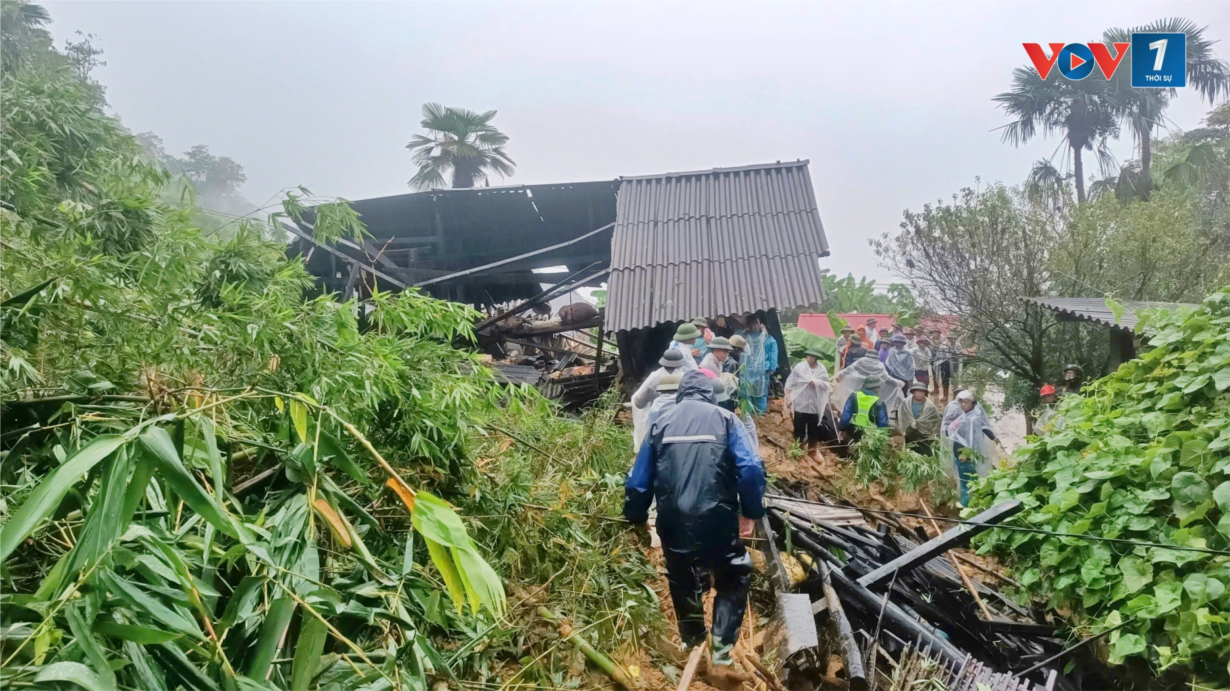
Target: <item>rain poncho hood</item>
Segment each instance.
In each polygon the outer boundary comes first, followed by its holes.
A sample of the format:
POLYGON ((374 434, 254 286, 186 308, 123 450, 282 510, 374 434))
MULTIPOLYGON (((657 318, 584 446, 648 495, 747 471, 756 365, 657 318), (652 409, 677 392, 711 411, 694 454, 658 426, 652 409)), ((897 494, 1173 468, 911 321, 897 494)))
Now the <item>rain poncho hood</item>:
POLYGON ((794 366, 785 384, 785 405, 796 413, 822 414, 827 407, 832 389, 829 374, 823 363, 818 362, 813 370, 805 359, 794 366))
POLYGON ((685 374, 681 380, 679 388, 675 396, 676 402, 682 402, 686 400, 698 400, 712 404, 716 402, 713 394, 711 380, 700 371, 692 371, 685 374))
POLYGON ((874 376, 879 377, 883 382, 878 391, 878 395, 889 411, 897 410, 904 397, 902 389, 905 382, 893 379, 887 371, 884 364, 875 358, 863 357, 850 363, 847 367, 839 372, 833 382, 832 401, 839 409, 843 409, 849 396, 861 390, 867 377, 874 376))
POLYGON ((913 411, 913 400, 912 396, 903 401, 898 410, 898 423, 899 431, 903 434, 913 426, 921 434, 928 438, 938 437, 941 429, 942 417, 936 405, 928 398, 923 401, 923 408, 921 414, 915 418, 913 411))
POLYGON ((900 349, 894 347, 889 353, 884 363, 887 370, 891 376, 905 382, 913 381, 915 369, 914 356, 910 351, 904 348, 900 349))

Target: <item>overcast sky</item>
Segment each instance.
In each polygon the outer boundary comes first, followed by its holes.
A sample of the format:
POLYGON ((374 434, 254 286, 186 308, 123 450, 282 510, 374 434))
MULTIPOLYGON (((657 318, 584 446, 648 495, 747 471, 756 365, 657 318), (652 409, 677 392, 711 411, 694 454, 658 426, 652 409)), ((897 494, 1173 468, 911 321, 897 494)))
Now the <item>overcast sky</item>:
MULTIPOLYGON (((173 153, 201 143, 247 168, 246 197, 259 204, 289 186, 304 184, 317 193, 357 199, 403 193, 413 170, 405 144, 418 129, 421 105, 429 100, 476 110, 499 109, 495 124, 512 138, 508 148, 519 169, 505 184, 579 181, 807 158, 833 255, 822 263, 837 272, 891 278, 876 262, 867 240, 896 229, 903 213, 981 180, 1015 183, 1024 178, 1032 161, 1055 154, 1059 141, 1047 139, 1019 149, 1000 143, 997 128, 1006 122, 990 98, 1009 87, 1010 71, 1027 62, 1022 42, 1092 41, 1107 27, 1135 25, 1179 15, 1208 26, 1221 58, 1230 59, 1230 2, 1008 2, 608 3, 572 2, 327 3, 323 2, 47 2, 58 43, 78 31, 95 34, 108 64, 96 70, 112 108, 134 132, 155 131, 173 153)), ((1176 128, 1195 128, 1209 107, 1194 93, 1182 93, 1168 113, 1176 128)), ((1126 135, 1117 149, 1122 160, 1132 155, 1126 135)))

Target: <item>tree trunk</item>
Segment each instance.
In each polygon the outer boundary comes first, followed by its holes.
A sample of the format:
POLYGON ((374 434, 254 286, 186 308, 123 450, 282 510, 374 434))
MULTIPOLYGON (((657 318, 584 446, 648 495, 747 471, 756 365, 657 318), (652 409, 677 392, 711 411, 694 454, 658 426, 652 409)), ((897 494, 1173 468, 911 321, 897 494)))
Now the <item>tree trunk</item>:
POLYGON ((1140 139, 1141 151, 1141 169, 1147 184, 1151 187, 1152 180, 1151 175, 1151 126, 1137 133, 1140 139))
POLYGON ((1074 174, 1078 204, 1082 204, 1086 201, 1086 197, 1084 176, 1082 154, 1082 149, 1078 146, 1073 146, 1074 174))
POLYGON ((467 157, 455 157, 453 163, 453 175, 452 188, 459 189, 473 188, 476 175, 475 165, 472 159, 467 157))

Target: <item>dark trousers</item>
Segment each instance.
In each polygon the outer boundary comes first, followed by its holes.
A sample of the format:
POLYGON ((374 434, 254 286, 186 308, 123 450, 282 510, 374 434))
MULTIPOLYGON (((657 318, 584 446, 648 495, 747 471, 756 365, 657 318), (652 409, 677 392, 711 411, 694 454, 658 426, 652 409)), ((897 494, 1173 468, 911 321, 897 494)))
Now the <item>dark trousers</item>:
POLYGON ((711 586, 717 590, 714 602, 713 637, 724 645, 733 645, 737 640, 745 613, 752 569, 751 560, 742 544, 736 541, 727 550, 713 555, 683 556, 665 548, 664 552, 670 595, 675 609, 681 639, 685 646, 691 647, 704 641, 706 636, 703 598, 711 586))
POLYGON ((930 456, 933 452, 933 438, 927 437, 923 435, 913 428, 911 428, 905 431, 904 439, 908 447, 920 454, 930 456))
POLYGON ((802 444, 811 443, 817 443, 831 447, 839 444, 839 439, 834 421, 831 414, 800 413, 796 412, 793 415, 793 430, 794 438, 802 444))

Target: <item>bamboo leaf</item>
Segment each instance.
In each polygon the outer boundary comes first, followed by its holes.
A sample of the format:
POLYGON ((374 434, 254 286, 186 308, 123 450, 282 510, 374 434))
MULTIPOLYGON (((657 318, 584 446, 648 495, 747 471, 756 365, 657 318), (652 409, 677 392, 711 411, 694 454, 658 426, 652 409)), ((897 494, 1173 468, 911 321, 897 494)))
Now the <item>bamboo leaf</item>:
POLYGON ((296 603, 290 596, 283 596, 271 601, 257 644, 254 649, 247 675, 250 678, 260 681, 265 680, 272 662, 275 658, 285 632, 290 623, 296 603))
POLYGON ((81 535, 73 548, 67 567, 67 573, 75 574, 84 571, 110 549, 113 542, 120 536, 127 524, 123 510, 131 473, 134 463, 128 449, 122 449, 105 460, 98 492, 89 508, 81 535))
POLYGON ((455 550, 454 555, 462 572, 479 604, 486 608, 497 619, 503 616, 507 610, 506 595, 500 577, 490 565, 474 550, 455 550))
POLYGON ((317 671, 329 633, 324 623, 305 613, 303 617, 299 636, 296 644, 292 667, 290 691, 307 691, 317 671))
POLYGON ((311 442, 308 436, 308 408, 301 402, 292 398, 290 402, 290 411, 293 424, 301 442, 305 444, 310 444, 311 442))
POLYGON ((99 643, 94 637, 81 612, 82 608, 78 602, 66 607, 66 617, 74 637, 96 671, 102 687, 108 691, 116 691, 116 678, 99 643))
POLYGON ((108 621, 96 621, 93 627, 94 631, 103 635, 144 645, 148 645, 169 642, 181 638, 184 634, 176 633, 141 625, 124 624, 108 621))
POLYGON ((54 470, 32 491, 21 507, 16 510, 0 530, 0 562, 4 561, 22 541, 26 539, 40 523, 56 509, 69 489, 79 481, 83 475, 122 446, 126 440, 121 436, 104 435, 97 437, 54 470))
POLYGON ((64 682, 74 684, 90 691, 111 691, 113 687, 109 687, 91 670, 83 664, 75 662, 64 661, 54 663, 43 668, 35 678, 35 683, 64 682))
POLYGON ((440 573, 450 597, 458 614, 462 614, 466 596, 465 589, 451 553, 447 547, 436 542, 424 535, 424 541, 428 549, 430 557, 440 573))
POLYGON ((100 574, 100 581, 114 594, 133 608, 149 615, 173 630, 190 636, 203 641, 205 637, 193 621, 142 590, 135 584, 120 577, 109 571, 105 571, 100 574))
POLYGON ((214 497, 210 497, 183 465, 170 435, 162 427, 153 427, 140 436, 140 442, 156 465, 160 476, 168 483, 178 496, 196 512, 222 532, 232 537, 239 537, 236 527, 214 497))
POLYGON ((318 497, 313 501, 312 506, 318 515, 325 521, 334 537, 341 545, 348 549, 352 546, 351 538, 346 528, 337 511, 334 510, 324 498, 318 497))

